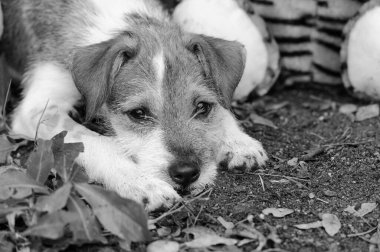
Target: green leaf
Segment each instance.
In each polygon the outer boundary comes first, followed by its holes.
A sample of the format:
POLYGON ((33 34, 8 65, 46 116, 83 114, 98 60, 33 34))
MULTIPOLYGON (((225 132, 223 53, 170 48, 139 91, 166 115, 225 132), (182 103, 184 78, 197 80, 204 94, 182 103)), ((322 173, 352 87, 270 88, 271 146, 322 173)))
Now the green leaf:
POLYGON ((68 203, 68 210, 76 216, 78 217, 78 219, 70 223, 70 229, 73 233, 73 240, 77 243, 98 241, 106 244, 107 240, 101 235, 101 229, 99 224, 91 210, 83 201, 76 196, 72 195, 74 196, 70 196, 68 203))
POLYGON ((72 220, 74 216, 71 216, 67 213, 63 211, 58 211, 51 214, 47 214, 42 217, 38 219, 37 223, 26 230, 21 234, 24 236, 34 236, 46 238, 51 239, 58 239, 64 236, 65 230, 65 226, 72 220))
POLYGON ((43 197, 39 197, 36 204, 35 204, 34 208, 40 211, 51 213, 59 210, 66 206, 69 197, 71 192, 72 187, 72 183, 66 183, 61 187, 51 194, 51 195, 43 197))
POLYGON ((112 233, 122 239, 136 242, 149 240, 150 238, 149 232, 147 226, 147 216, 142 206, 134 201, 128 199, 122 198, 114 192, 108 191, 98 186, 94 186, 85 183, 75 184, 76 190, 81 194, 92 207, 95 214, 103 226, 112 233))
POLYGON ((52 149, 54 154, 55 166, 58 173, 63 179, 65 182, 70 180, 71 174, 73 172, 74 160, 78 157, 80 153, 84 151, 84 147, 83 143, 64 143, 64 139, 67 134, 67 131, 63 131, 52 138, 53 144, 52 149))
POLYGON ((52 140, 46 140, 38 139, 37 144, 37 149, 33 151, 30 155, 26 164, 27 168, 27 173, 33 178, 40 183, 43 184, 45 183, 49 175, 50 171, 54 166, 54 158, 52 150, 52 140))
POLYGON ((28 175, 25 173, 19 170, 13 169, 9 169, 4 172, 0 174, 0 188, 30 188, 35 190, 41 193, 49 193, 46 187, 43 186, 36 181, 28 175))

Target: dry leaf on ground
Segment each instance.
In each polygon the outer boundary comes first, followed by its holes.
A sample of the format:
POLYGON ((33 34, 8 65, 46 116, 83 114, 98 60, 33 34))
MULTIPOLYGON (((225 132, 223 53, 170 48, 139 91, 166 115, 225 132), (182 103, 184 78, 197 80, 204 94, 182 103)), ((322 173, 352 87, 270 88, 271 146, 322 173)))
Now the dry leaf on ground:
POLYGON ((179 243, 178 243, 174 241, 158 240, 153 242, 147 246, 147 252, 175 252, 179 251, 180 246, 179 243))
POLYGON ((228 230, 232 229, 236 226, 231 222, 226 221, 223 217, 219 216, 217 219, 223 226, 224 227, 228 230))
POLYGON ((378 117, 380 113, 379 105, 377 104, 372 104, 374 105, 370 105, 361 107, 360 106, 356 114, 356 118, 355 116, 356 121, 363 121, 371 118, 378 117))
POLYGON ((237 243, 237 239, 225 238, 220 236, 210 229, 203 227, 198 226, 196 227, 188 228, 184 230, 183 231, 183 232, 191 234, 195 237, 194 238, 193 240, 185 243, 186 246, 190 248, 202 248, 217 245, 228 245, 226 246, 234 245, 237 243))
POLYGON ((272 214, 274 217, 281 218, 294 212, 294 210, 285 208, 267 208, 263 210, 262 213, 266 215, 272 214))
POLYGON ((270 120, 260 116, 254 113, 251 113, 249 117, 251 121, 255 124, 265 125, 266 126, 270 127, 274 129, 278 129, 278 127, 271 121, 270 120))
POLYGON ((377 203, 362 203, 360 209, 356 210, 355 208, 357 207, 353 206, 349 206, 345 209, 343 210, 345 211, 354 215, 354 216, 361 217, 362 217, 371 212, 378 206, 377 203))
POLYGON ((300 229, 310 229, 322 227, 322 223, 321 221, 317 221, 315 222, 303 224, 301 224, 293 225, 297 228, 300 229))
POLYGON ((341 106, 340 105, 339 111, 340 113, 345 114, 351 114, 357 111, 358 107, 357 105, 353 104, 345 104, 341 106))
POLYGON ((341 227, 341 223, 339 219, 336 215, 327 213, 322 215, 322 225, 327 233, 331 236, 333 236, 337 233, 338 233, 341 227))

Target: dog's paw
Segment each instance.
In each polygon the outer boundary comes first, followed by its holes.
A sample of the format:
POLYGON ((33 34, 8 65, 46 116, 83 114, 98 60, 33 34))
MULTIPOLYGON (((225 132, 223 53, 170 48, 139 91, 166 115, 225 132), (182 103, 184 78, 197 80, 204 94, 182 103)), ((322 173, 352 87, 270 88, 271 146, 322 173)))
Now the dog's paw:
POLYGON ((245 134, 239 134, 239 136, 232 141, 227 142, 222 148, 219 157, 220 164, 223 168, 227 168, 228 170, 245 171, 250 171, 257 167, 263 166, 268 159, 268 157, 261 143, 245 134))
POLYGON ((153 178, 146 178, 142 179, 137 179, 133 181, 128 180, 128 182, 124 180, 121 184, 118 185, 114 184, 116 188, 109 188, 116 191, 123 197, 129 198, 134 200, 144 205, 147 211, 151 211, 162 208, 164 209, 169 208, 181 199, 181 198, 171 185, 159 179, 153 178))

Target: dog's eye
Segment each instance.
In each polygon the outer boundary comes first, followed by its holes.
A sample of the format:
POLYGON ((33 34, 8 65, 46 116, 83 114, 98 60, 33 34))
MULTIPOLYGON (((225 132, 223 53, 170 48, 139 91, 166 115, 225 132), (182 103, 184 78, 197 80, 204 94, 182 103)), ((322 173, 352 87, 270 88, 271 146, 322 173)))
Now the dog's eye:
POLYGON ((212 108, 212 104, 205 102, 199 102, 198 104, 197 102, 196 108, 194 112, 194 116, 197 117, 201 116, 203 117, 207 117, 210 112, 212 108))
POLYGON ((138 109, 134 109, 127 112, 127 114, 132 120, 139 121, 146 121, 151 119, 152 118, 148 110, 144 108, 136 108, 138 109))

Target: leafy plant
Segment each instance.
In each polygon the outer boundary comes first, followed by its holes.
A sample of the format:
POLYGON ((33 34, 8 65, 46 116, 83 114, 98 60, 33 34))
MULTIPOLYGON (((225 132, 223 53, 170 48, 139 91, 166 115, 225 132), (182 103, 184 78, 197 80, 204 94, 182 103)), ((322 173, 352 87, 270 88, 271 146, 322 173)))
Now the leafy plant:
MULTIPOLYGON (((86 176, 79 166, 75 164, 74 159, 84 150, 83 143, 63 143, 67 132, 62 132, 50 140, 44 140, 38 139, 33 150, 26 163, 26 170, 16 166, 4 166, 0 168, 0 251, 13 251, 15 248, 19 250, 25 248, 38 251, 57 251, 67 249, 70 245, 97 244, 101 246, 118 244, 122 249, 129 250, 132 242, 144 242, 149 240, 150 236, 147 226, 147 216, 141 205, 131 200, 122 198, 115 193, 106 190, 99 186, 88 184, 86 176)), ((7 146, 6 153, 0 153, 5 157, 9 157, 11 150, 17 149, 18 145, 9 141, 4 135, 0 140, 2 146, 7 146), (8 140, 4 144, 2 140, 8 140)))

